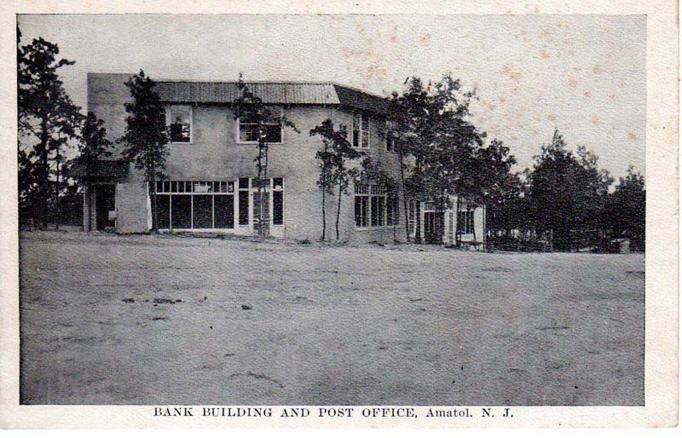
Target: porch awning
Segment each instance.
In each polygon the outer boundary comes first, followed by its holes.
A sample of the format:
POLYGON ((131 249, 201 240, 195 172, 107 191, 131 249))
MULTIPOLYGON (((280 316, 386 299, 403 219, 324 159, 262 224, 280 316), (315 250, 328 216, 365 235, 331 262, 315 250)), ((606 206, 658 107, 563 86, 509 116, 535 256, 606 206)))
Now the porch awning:
POLYGON ((86 181, 119 180, 125 178, 128 174, 129 168, 128 163, 123 160, 97 160, 91 167, 89 171, 84 164, 75 164, 71 171, 71 176, 86 181))

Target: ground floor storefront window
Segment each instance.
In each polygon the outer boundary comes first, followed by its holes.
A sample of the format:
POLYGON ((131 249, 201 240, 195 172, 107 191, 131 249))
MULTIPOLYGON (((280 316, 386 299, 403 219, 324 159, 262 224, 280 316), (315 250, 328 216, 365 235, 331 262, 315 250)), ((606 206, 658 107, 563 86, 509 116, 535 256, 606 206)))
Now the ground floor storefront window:
POLYGON ((370 184, 362 184, 356 183, 354 187, 354 198, 355 220, 356 228, 377 228, 396 225, 400 224, 399 211, 399 201, 397 196, 390 196, 387 192, 386 188, 378 185, 370 184))
MULTIPOLYGON (((254 210, 258 204, 257 185, 253 178, 241 178, 236 181, 158 181, 156 186, 157 227, 162 230, 231 230, 242 227, 251 228, 257 218, 254 210)), ((284 189, 283 178, 267 179, 264 189, 267 196, 263 196, 263 201, 269 204, 263 208, 272 212, 272 225, 279 226, 284 225, 284 189)))

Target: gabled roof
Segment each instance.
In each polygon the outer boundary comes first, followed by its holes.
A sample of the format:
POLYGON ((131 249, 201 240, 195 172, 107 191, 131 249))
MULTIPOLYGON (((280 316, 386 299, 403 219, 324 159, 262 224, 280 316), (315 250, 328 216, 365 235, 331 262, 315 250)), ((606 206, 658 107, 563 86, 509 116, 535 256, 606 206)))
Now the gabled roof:
POLYGON ((358 90, 354 88, 333 84, 337 93, 341 105, 386 115, 388 112, 388 103, 384 98, 358 90))
MULTIPOLYGON (((336 105, 384 114, 387 110, 385 98, 361 90, 331 82, 290 82, 246 82, 249 89, 267 104, 336 105)), ((155 79, 157 85, 156 90, 163 101, 177 103, 205 103, 230 104, 240 95, 236 81, 195 81, 155 79)), ((124 83, 132 74, 88 73, 89 92, 94 95, 87 97, 94 102, 111 102, 127 96, 112 96, 125 90, 113 90, 114 83, 124 83)))

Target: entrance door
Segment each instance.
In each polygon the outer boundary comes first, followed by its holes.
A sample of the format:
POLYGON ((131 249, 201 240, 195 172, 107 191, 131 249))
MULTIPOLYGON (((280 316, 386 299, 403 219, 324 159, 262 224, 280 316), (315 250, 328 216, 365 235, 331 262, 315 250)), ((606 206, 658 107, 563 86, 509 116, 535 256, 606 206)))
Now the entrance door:
POLYGON ((95 192, 96 218, 96 230, 103 230, 115 227, 115 223, 114 218, 110 219, 109 211, 115 211, 115 185, 111 184, 93 185, 95 192))
POLYGON ((424 237, 426 243, 435 244, 439 244, 443 242, 444 224, 444 212, 424 212, 424 237))

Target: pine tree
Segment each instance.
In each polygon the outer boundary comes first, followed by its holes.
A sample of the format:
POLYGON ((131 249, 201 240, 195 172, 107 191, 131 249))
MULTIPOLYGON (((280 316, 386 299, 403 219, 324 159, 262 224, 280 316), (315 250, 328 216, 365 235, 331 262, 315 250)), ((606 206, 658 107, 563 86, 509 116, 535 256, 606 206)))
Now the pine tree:
POLYGON ((31 183, 20 184, 20 188, 31 188, 20 195, 24 203, 24 212, 31 212, 34 222, 43 228, 47 227, 50 210, 50 195, 52 186, 55 185, 57 217, 59 214, 59 195, 61 188, 61 172, 65 150, 70 145, 69 140, 77 138, 77 131, 82 119, 80 108, 73 103, 67 94, 57 72, 63 67, 72 65, 76 62, 58 58, 59 50, 57 45, 40 38, 34 39, 29 45, 20 46, 19 39, 21 34, 18 30, 17 70, 18 94, 18 119, 20 142, 20 148, 24 149, 19 155, 20 176, 31 176, 31 183), (25 146, 33 140, 34 144, 25 146))
POLYGON ((625 177, 620 179, 613 192, 609 196, 606 215, 606 224, 613 234, 618 237, 625 236, 631 239, 632 246, 636 249, 644 251, 645 247, 646 199, 645 179, 639 172, 635 171, 634 167, 630 166, 625 177))
MULTIPOLYGON (((499 140, 493 139, 488 146, 477 149, 470 170, 469 178, 472 184, 469 190, 470 200, 485 206, 487 222, 494 226, 499 222, 501 211, 498 206, 511 196, 518 196, 517 185, 515 185, 518 177, 511 173, 511 168, 516 162, 515 157, 510 154, 510 149, 499 140)), ((484 237, 488 231, 484 230, 484 237)), ((486 223, 486 228, 490 225, 486 223)))
POLYGON ((576 233, 581 234, 587 231, 600 228, 609 187, 613 180, 606 171, 598 168, 598 158, 584 147, 579 147, 577 156, 569 149, 563 137, 558 130, 555 130, 551 143, 542 146, 541 154, 535 157, 535 164, 528 177, 529 183, 529 201, 531 220, 536 231, 541 234, 547 232, 551 234, 554 247, 563 250, 571 250, 576 243, 574 237, 576 233))
POLYGON ((152 202, 152 231, 158 231, 157 214, 156 181, 165 177, 164 172, 168 151, 167 146, 169 139, 166 125, 165 108, 154 88, 156 84, 141 70, 139 74, 133 76, 125 83, 133 97, 133 101, 125 104, 125 109, 127 113, 125 133, 119 141, 125 145, 122 155, 125 160, 134 163, 136 169, 144 171, 144 180, 147 185, 149 196, 152 202))

